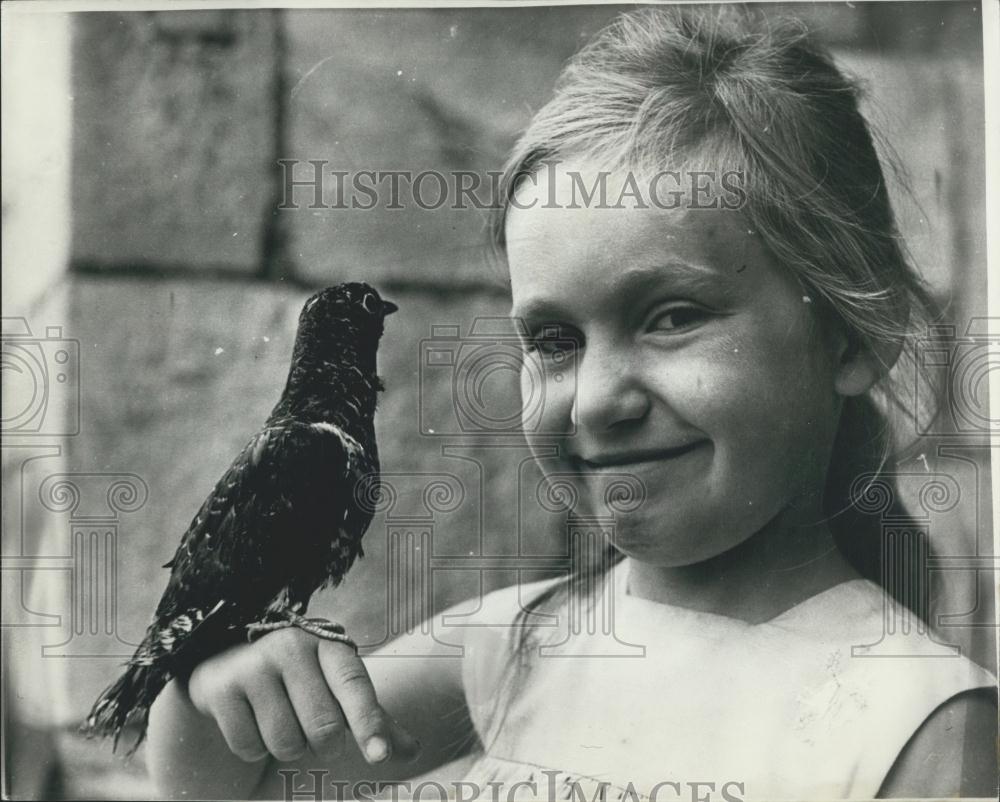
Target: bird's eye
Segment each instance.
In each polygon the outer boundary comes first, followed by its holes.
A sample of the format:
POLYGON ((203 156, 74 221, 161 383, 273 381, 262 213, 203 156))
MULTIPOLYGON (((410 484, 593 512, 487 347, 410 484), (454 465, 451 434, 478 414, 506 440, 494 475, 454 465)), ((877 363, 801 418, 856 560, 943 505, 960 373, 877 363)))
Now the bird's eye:
POLYGON ((363 297, 361 304, 365 311, 373 315, 377 313, 379 308, 378 300, 374 294, 370 293, 366 293, 363 297))

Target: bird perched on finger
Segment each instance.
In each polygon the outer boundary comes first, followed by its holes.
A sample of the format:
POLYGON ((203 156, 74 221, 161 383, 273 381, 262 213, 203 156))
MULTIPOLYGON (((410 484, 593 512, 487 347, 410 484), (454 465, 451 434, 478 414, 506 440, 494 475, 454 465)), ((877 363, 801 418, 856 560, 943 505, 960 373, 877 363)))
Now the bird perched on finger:
POLYGON ((144 739, 150 705, 171 678, 188 674, 202 660, 233 644, 285 627, 298 627, 322 638, 353 644, 339 625, 304 616, 311 595, 322 586, 339 583, 362 552, 362 538, 374 514, 358 482, 377 480, 379 461, 374 429, 377 394, 384 389, 375 366, 385 317, 398 308, 364 283, 349 283, 325 289, 308 299, 301 312, 288 378, 280 399, 261 429, 248 442, 213 489, 188 527, 172 560, 164 566, 172 571, 149 628, 122 676, 100 695, 83 726, 90 735, 113 736, 115 749, 127 722, 138 724, 138 738, 129 751, 131 755, 144 739))

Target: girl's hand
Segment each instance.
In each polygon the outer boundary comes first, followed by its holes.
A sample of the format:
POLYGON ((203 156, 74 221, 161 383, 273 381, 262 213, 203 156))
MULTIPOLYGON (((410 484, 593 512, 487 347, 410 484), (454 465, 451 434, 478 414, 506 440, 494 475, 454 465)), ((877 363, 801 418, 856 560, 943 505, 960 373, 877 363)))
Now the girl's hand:
POLYGON ((230 750, 245 762, 259 761, 269 754, 281 762, 297 760, 309 750, 319 759, 331 760, 344 755, 350 732, 368 763, 381 763, 391 758, 415 759, 421 745, 381 707, 365 665, 352 648, 344 644, 322 640, 292 626, 268 634, 251 644, 241 644, 204 661, 191 673, 187 692, 196 710, 214 719, 230 750))

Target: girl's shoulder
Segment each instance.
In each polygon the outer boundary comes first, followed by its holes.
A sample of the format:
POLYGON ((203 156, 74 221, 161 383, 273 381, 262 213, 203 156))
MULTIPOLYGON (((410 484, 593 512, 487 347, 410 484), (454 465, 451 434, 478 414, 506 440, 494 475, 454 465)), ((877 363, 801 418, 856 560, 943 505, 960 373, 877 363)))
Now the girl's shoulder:
POLYGON ((907 706, 918 718, 917 724, 948 699, 966 691, 997 687, 997 678, 993 673, 966 656, 959 645, 950 643, 947 635, 934 630, 923 618, 891 596, 877 584, 862 578, 837 585, 809 599, 768 623, 766 627, 774 641, 786 640, 793 653, 821 655, 824 682, 852 692, 867 705, 907 706))
POLYGON ((965 655, 961 648, 876 584, 863 579, 840 584, 808 600, 771 622, 773 629, 801 645, 817 647, 817 669, 799 697, 799 711, 813 711, 816 723, 826 734, 828 752, 854 755, 852 768, 859 777, 869 777, 869 791, 884 789, 890 796, 913 795, 912 790, 938 788, 941 796, 951 796, 963 788, 976 796, 984 781, 995 785, 995 769, 986 762, 986 772, 993 770, 993 778, 970 775, 976 765, 982 770, 983 759, 966 751, 984 740, 974 733, 976 726, 992 738, 995 733, 997 676, 965 655), (858 737, 863 732, 872 733, 872 737, 858 737))
POLYGON ((951 698, 937 708, 920 726, 897 757, 880 788, 880 796, 897 798, 934 797, 971 797, 998 798, 998 769, 996 759, 997 715, 998 708, 996 688, 960 694, 951 698))

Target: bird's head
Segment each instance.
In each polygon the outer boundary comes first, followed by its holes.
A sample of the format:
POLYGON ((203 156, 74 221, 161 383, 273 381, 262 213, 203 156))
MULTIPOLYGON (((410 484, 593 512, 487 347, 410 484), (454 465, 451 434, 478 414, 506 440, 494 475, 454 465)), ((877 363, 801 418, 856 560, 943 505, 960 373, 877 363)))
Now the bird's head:
POLYGON ((305 302, 300 317, 299 326, 315 331, 333 331, 347 324, 359 334, 381 336, 385 317, 399 308, 393 303, 383 299, 374 288, 364 283, 352 282, 329 287, 316 293, 305 302))
POLYGON ((353 366, 380 387, 381 383, 376 376, 376 357, 380 340, 383 334, 385 317, 398 309, 391 301, 383 300, 375 289, 365 283, 346 283, 324 289, 310 297, 305 303, 300 314, 290 376, 290 386, 296 386, 300 392, 312 393, 317 390, 313 385, 325 387, 329 370, 347 370, 353 366))

